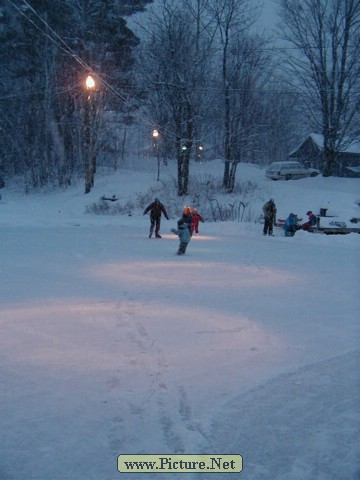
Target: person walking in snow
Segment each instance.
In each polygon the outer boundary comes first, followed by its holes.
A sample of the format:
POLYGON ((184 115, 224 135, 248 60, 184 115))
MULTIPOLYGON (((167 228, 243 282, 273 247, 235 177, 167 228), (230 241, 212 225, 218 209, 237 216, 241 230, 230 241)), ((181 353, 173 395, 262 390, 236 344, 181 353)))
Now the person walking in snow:
POLYGON ((169 220, 169 218, 165 208, 158 198, 155 198, 154 202, 147 206, 143 213, 145 216, 150 210, 150 229, 149 238, 151 238, 153 234, 155 228, 155 238, 161 238, 160 232, 161 216, 163 213, 167 220, 169 220))
POLYGON ((275 204, 274 199, 271 198, 268 202, 265 203, 263 207, 264 219, 264 225, 263 234, 272 236, 273 234, 273 227, 276 221, 276 215, 277 209, 275 204))
POLYGON ((175 234, 179 236, 180 243, 178 248, 177 255, 184 255, 186 251, 188 243, 190 242, 191 236, 190 228, 190 224, 185 222, 183 219, 179 219, 177 223, 177 230, 175 229, 171 229, 171 231, 175 234))
POLYGON ((302 224, 301 228, 304 230, 309 231, 311 227, 312 227, 316 226, 317 222, 317 218, 316 217, 311 210, 307 212, 308 220, 308 221, 303 224, 302 224))
POLYGON ((194 208, 192 211, 192 232, 196 232, 195 233, 197 236, 199 233, 199 228, 198 228, 200 220, 203 224, 204 223, 204 219, 203 218, 198 212, 197 208, 194 208))

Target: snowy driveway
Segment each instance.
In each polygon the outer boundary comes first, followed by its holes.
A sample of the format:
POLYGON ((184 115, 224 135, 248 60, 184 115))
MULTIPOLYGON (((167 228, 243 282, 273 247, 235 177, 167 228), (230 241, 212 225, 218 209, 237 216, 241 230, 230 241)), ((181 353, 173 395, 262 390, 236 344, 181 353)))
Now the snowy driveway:
MULTIPOLYGON (((165 475, 124 475, 115 471, 118 454, 183 453, 242 453, 245 465, 242 474, 212 474, 208 478, 259 480, 355 480, 359 474, 359 452, 355 441, 359 432, 359 272, 357 258, 359 237, 353 234, 344 238, 317 237, 303 232, 291 240, 283 237, 263 238, 257 225, 233 224, 207 224, 205 235, 193 239, 184 258, 176 258, 177 239, 166 232, 162 240, 146 239, 147 223, 130 225, 114 226, 9 227, 2 230, 0 341, 1 353, 0 376, 1 385, 0 480, 65 480, 162 479, 165 475)), ((186 474, 186 478, 206 478, 202 475, 186 474)), ((175 473, 165 478, 185 478, 175 473)))

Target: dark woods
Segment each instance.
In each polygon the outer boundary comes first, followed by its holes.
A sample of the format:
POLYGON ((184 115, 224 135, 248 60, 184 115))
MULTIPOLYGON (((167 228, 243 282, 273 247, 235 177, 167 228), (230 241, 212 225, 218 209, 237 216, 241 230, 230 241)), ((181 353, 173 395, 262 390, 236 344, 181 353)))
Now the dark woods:
POLYGON ((53 186, 67 187, 75 179, 84 178, 86 194, 93 188, 98 165, 116 169, 131 154, 147 151, 161 161, 176 160, 178 168, 178 195, 187 194, 192 161, 221 157, 224 162, 223 188, 231 192, 235 185, 237 166, 240 162, 252 162, 264 165, 275 160, 283 160, 311 131, 323 134, 325 159, 323 174, 331 175, 337 154, 346 143, 359 137, 359 79, 360 1, 280 0, 279 16, 281 34, 275 39, 261 32, 256 22, 260 11, 253 0, 159 0, 153 1, 59 0, 1 0, 0 5, 0 109, 0 176, 10 181, 16 176, 23 178, 26 189, 53 186), (154 128, 159 133, 155 140, 150 137, 154 128), (84 83, 89 75, 93 81, 92 86, 84 83))

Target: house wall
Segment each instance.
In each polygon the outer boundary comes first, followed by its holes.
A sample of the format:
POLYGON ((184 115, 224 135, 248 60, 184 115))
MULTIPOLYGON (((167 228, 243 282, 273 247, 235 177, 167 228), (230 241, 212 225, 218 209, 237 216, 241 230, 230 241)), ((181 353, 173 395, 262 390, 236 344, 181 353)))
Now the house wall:
POLYGON ((340 176, 350 176, 354 175, 345 167, 359 167, 360 165, 360 154, 343 152, 345 153, 339 153, 337 163, 336 174, 340 176))
POLYGON ((303 144, 294 152, 288 157, 295 160, 295 159, 304 165, 308 167, 322 169, 323 160, 322 153, 318 146, 317 146, 310 137, 305 140, 303 144))

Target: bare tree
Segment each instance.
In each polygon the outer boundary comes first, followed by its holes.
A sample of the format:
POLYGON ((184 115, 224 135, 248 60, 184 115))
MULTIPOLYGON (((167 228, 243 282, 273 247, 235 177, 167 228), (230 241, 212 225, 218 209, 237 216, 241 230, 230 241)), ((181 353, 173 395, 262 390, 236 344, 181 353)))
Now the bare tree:
POLYGON ((257 144, 257 139, 261 132, 261 121, 264 111, 261 93, 268 83, 271 72, 271 59, 264 49, 266 40, 261 37, 253 35, 249 36, 241 35, 233 45, 229 61, 230 68, 229 84, 231 91, 231 107, 230 128, 231 136, 229 145, 232 157, 230 170, 225 187, 230 191, 234 190, 236 172, 238 164, 251 158, 251 154, 257 144))
POLYGON ((309 129, 306 117, 302 114, 301 99, 297 92, 291 91, 286 84, 281 83, 279 76, 274 76, 264 89, 259 91, 261 98, 261 105, 260 116, 257 123, 257 133, 254 147, 250 153, 250 161, 264 165, 277 160, 286 159, 291 151, 294 149, 294 145, 300 144, 302 139, 307 136, 309 129))
POLYGON ((360 78, 360 60, 359 56, 360 40, 360 0, 280 0, 281 9, 280 14, 285 25, 280 25, 285 39, 293 47, 285 50, 287 68, 292 82, 303 95, 305 107, 313 127, 323 134, 325 159, 323 167, 323 175, 333 175, 338 151, 359 135, 360 78))
MULTIPOLYGON (((238 163, 245 161, 253 161, 260 145, 266 145, 259 137, 268 138, 266 127, 272 124, 270 117, 273 113, 270 108, 272 97, 265 103, 263 93, 272 76, 272 65, 268 39, 251 31, 251 27, 258 12, 248 0, 163 0, 145 24, 146 31, 143 36, 141 60, 139 69, 141 89, 146 92, 146 112, 150 129, 155 128, 159 130, 163 142, 174 145, 173 152, 177 159, 178 171, 178 194, 185 195, 188 189, 189 163, 194 146, 204 142, 225 160, 223 184, 228 191, 233 191, 238 163)), ((284 133, 277 131, 277 135, 284 133)))
POLYGON ((210 0, 209 9, 215 20, 220 37, 221 65, 224 108, 224 156, 225 164, 223 182, 224 187, 231 189, 231 178, 230 165, 234 157, 234 153, 232 147, 234 133, 232 130, 232 99, 231 78, 232 72, 229 64, 232 51, 232 47, 236 44, 239 36, 243 36, 244 32, 247 31, 254 20, 254 11, 251 11, 248 0, 210 0))
POLYGON ((201 20, 198 15, 202 12, 200 0, 197 4, 198 9, 190 10, 189 0, 176 1, 172 0, 163 0, 159 5, 159 9, 152 13, 143 42, 142 52, 140 56, 139 75, 139 83, 147 95, 146 109, 150 128, 156 127, 159 131, 163 142, 172 143, 177 161, 178 196, 188 194, 189 171, 190 161, 197 132, 199 131, 203 97, 206 86, 206 62, 210 55, 209 39, 204 40, 201 34, 201 20))

